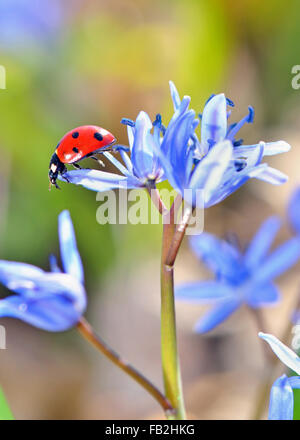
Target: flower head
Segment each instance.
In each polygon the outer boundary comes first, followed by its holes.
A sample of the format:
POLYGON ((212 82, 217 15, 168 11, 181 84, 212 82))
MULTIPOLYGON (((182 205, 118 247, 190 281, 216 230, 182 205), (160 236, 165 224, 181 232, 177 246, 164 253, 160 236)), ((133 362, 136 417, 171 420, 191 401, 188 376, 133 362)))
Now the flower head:
POLYGON ((73 326, 78 322, 86 307, 86 293, 83 285, 84 279, 82 263, 77 249, 75 235, 69 212, 64 210, 59 216, 58 228, 62 263, 64 271, 59 270, 55 257, 51 257, 50 262, 52 271, 48 273, 37 267, 29 264, 0 260, 0 282, 16 294, 0 300, 0 317, 11 317, 20 319, 36 327, 50 331, 63 331, 73 326))
MULTIPOLYGON (((245 123, 253 123, 254 115, 254 109, 250 107, 247 115, 241 121, 227 126, 227 120, 231 114, 226 110, 228 106, 233 107, 234 103, 223 94, 212 95, 207 102, 201 115, 201 142, 194 134, 194 154, 193 154, 195 165, 189 172, 188 181, 182 181, 183 186, 191 185, 196 189, 203 189, 205 206, 208 207, 218 203, 235 191, 248 180, 253 177, 275 184, 281 184, 287 180, 287 176, 265 164, 261 163, 263 156, 268 156, 289 151, 290 145, 283 141, 267 143, 263 142, 253 145, 243 145, 243 139, 236 139, 236 135, 245 123)), ((175 109, 181 101, 173 82, 171 83, 171 93, 175 109)), ((172 171, 174 175, 180 166, 180 161, 172 164, 172 171)), ((187 144, 182 149, 188 151, 187 144)))
POLYGON ((275 236, 280 226, 280 220, 276 217, 271 217, 264 222, 243 254, 237 246, 226 241, 221 240, 210 234, 206 233, 191 238, 191 247, 198 258, 202 260, 215 275, 215 280, 183 284, 177 287, 176 294, 177 299, 199 304, 206 303, 213 303, 211 310, 198 321, 195 328, 197 332, 202 333, 209 331, 223 321, 244 303, 253 308, 263 307, 277 302, 279 298, 279 291, 272 281, 290 268, 300 258, 300 238, 293 238, 284 243, 271 253, 269 251, 275 236))
MULTIPOLYGON (((284 374, 275 381, 271 389, 269 409, 269 420, 293 420, 293 410, 294 406, 293 389, 300 389, 300 376, 296 376, 288 377, 284 374)), ((284 364, 299 375, 300 375, 300 359, 294 351, 293 351, 271 334, 259 333, 259 337, 266 341, 277 356, 284 364)))

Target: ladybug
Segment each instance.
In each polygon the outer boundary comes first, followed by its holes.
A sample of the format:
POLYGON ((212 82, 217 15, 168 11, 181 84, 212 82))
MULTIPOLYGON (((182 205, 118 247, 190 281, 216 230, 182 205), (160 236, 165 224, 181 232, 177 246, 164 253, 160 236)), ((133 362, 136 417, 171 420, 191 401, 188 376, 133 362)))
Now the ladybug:
POLYGON ((66 164, 71 164, 78 169, 82 168, 76 162, 88 157, 91 157, 97 160, 94 156, 96 154, 112 150, 112 145, 116 140, 114 136, 110 132, 103 128, 93 125, 86 125, 75 128, 64 135, 58 144, 55 151, 50 160, 49 170, 50 190, 52 185, 55 185, 59 190, 59 188, 56 182, 59 174, 63 175, 67 171, 66 164))

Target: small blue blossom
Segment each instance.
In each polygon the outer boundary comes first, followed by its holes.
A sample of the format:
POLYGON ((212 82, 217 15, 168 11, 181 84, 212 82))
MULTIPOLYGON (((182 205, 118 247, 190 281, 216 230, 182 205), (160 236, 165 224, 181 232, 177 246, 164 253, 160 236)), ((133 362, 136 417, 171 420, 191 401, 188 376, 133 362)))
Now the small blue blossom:
POLYGON ((195 330, 200 333, 208 332, 223 321, 244 303, 253 308, 262 307, 276 303, 280 297, 277 287, 273 284, 273 280, 289 269, 300 257, 300 241, 298 237, 292 238, 281 245, 270 254, 269 251, 280 225, 278 217, 270 217, 262 225, 252 240, 244 253, 235 245, 217 238, 209 233, 205 233, 191 238, 190 243, 193 251, 215 275, 215 280, 189 283, 178 286, 176 290, 176 299, 198 304, 209 303, 214 304, 209 312, 196 323, 195 330))
MULTIPOLYGON (((300 376, 296 376, 288 377, 284 374, 275 381, 271 389, 269 409, 269 420, 293 420, 294 402, 293 389, 300 389, 300 376)), ((274 336, 270 334, 259 333, 259 337, 266 341, 276 355, 286 366, 300 375, 300 359, 297 354, 285 345, 274 336)))
POLYGON ((58 227, 62 265, 64 271, 60 270, 54 256, 50 257, 51 272, 46 272, 35 266, 23 263, 0 260, 0 282, 16 294, 0 300, 0 317, 10 317, 22 320, 36 327, 49 331, 62 331, 76 325, 86 308, 86 295, 83 283, 84 283, 83 267, 76 243, 75 235, 69 212, 64 210, 59 216, 58 227))

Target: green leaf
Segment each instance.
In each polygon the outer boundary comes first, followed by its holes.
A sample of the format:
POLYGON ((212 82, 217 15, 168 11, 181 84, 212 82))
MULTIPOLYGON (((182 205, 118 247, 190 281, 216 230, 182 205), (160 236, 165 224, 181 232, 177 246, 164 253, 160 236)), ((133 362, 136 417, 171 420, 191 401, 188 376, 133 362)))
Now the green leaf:
POLYGON ((4 395, 1 389, 0 390, 0 420, 13 420, 13 416, 8 406, 4 395))

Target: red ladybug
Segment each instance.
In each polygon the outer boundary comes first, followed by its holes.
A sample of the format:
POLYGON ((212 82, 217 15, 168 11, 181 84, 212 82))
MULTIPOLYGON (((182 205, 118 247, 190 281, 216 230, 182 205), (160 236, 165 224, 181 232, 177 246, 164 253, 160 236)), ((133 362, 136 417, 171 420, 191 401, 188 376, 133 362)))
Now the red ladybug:
POLYGON ((49 167, 49 171, 50 189, 52 184, 59 188, 56 182, 59 173, 62 175, 67 171, 65 164, 71 164, 76 168, 80 168, 77 162, 87 157, 91 157, 95 154, 111 150, 111 145, 117 140, 110 132, 103 128, 92 125, 87 125, 78 127, 68 132, 59 142, 53 155, 52 155, 49 167))

